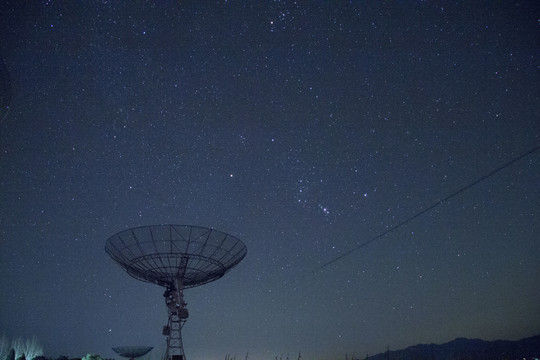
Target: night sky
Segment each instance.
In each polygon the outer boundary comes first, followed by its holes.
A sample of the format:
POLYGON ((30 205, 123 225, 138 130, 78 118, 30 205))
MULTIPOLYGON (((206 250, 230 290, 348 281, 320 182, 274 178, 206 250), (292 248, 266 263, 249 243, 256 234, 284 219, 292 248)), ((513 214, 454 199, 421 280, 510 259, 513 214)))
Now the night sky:
POLYGON ((536 151, 327 267, 320 266, 374 238, 540 144, 540 41, 538 1, 391 1, 324 1, 12 1, 0 4, 0 53, 4 61, 3 84, 11 83, 9 108, 2 104, 0 136, 0 333, 10 338, 36 336, 48 356, 80 357, 90 352, 113 358, 112 346, 147 345, 163 348, 166 339, 160 332, 167 319, 162 287, 131 279, 103 250, 108 237, 130 227, 154 224, 184 224, 212 227, 243 239, 249 251, 245 259, 220 280, 185 292, 190 317, 182 331, 188 360, 222 359, 228 354, 264 360, 278 356, 317 360, 361 356, 422 343, 442 343, 456 338, 517 339, 540 333, 540 151, 536 151))

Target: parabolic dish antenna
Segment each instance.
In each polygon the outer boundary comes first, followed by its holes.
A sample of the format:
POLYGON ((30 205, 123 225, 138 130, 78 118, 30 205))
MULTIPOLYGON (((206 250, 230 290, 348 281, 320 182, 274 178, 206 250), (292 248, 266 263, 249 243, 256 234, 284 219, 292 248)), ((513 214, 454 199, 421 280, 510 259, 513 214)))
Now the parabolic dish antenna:
POLYGON ((146 354, 151 351, 154 347, 146 346, 126 346, 124 347, 118 347, 112 348, 112 350, 122 357, 125 357, 130 359, 131 360, 142 356, 146 354))
POLYGON ((105 251, 130 275, 139 280, 156 284, 166 288, 164 295, 168 312, 168 324, 164 326, 162 332, 167 338, 166 358, 170 360, 185 360, 181 334, 181 329, 189 315, 183 297, 183 290, 189 288, 205 284, 220 278, 240 262, 247 255, 247 249, 244 243, 236 237, 217 230, 197 226, 179 225, 151 225, 124 230, 110 237, 106 242, 105 251))

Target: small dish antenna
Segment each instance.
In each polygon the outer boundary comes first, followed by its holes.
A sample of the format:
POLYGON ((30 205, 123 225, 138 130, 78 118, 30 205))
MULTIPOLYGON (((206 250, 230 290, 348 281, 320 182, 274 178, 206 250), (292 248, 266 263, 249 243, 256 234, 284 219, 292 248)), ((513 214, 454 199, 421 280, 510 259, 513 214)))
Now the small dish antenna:
POLYGON ((116 347, 111 349, 119 355, 119 356, 127 358, 131 360, 135 360, 134 359, 142 356, 145 355, 153 349, 153 347, 145 346, 127 346, 123 347, 116 347))

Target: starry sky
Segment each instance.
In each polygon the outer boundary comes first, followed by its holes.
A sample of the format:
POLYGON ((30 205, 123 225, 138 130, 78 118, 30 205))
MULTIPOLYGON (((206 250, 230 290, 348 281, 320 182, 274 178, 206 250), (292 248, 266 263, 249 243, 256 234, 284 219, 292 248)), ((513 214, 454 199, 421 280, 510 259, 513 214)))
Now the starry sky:
POLYGON ((127 228, 153 224, 183 224, 213 227, 242 239, 248 247, 247 257, 221 280, 184 292, 191 316, 183 329, 185 353, 189 360, 222 359, 228 354, 264 360, 281 355, 316 360, 361 356, 422 343, 442 343, 458 337, 517 339, 540 333, 540 151, 535 151, 383 236, 378 236, 487 174, 540 145, 539 3, 532 1, 239 1, 3 1, 0 10, 0 54, 3 60, 3 88, 0 131, 0 333, 12 338, 36 336, 48 356, 97 354, 114 358, 111 346, 148 345, 163 349, 165 338, 160 332, 167 319, 161 287, 132 279, 108 257, 103 248, 108 237, 127 228), (321 269, 325 264, 377 236, 378 239, 321 269))

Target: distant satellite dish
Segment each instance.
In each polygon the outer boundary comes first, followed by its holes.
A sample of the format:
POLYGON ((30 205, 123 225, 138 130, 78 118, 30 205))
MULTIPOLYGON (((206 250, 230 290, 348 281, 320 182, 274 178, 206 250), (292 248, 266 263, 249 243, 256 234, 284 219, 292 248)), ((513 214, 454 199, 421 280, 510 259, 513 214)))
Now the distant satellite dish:
POLYGON ((112 348, 112 350, 122 357, 125 357, 130 359, 131 360, 142 356, 146 354, 151 351, 154 347, 144 346, 127 346, 125 347, 118 347, 112 348))
POLYGON ((242 260, 247 255, 247 249, 244 243, 236 237, 214 229, 184 225, 154 225, 134 228, 122 231, 110 237, 106 242, 105 251, 130 275, 139 280, 156 284, 166 288, 164 295, 169 317, 167 325, 163 327, 162 333, 167 337, 166 358, 170 360, 185 360, 181 334, 181 329, 189 315, 186 304, 183 299, 183 290, 205 284, 218 279, 222 277, 242 260))

